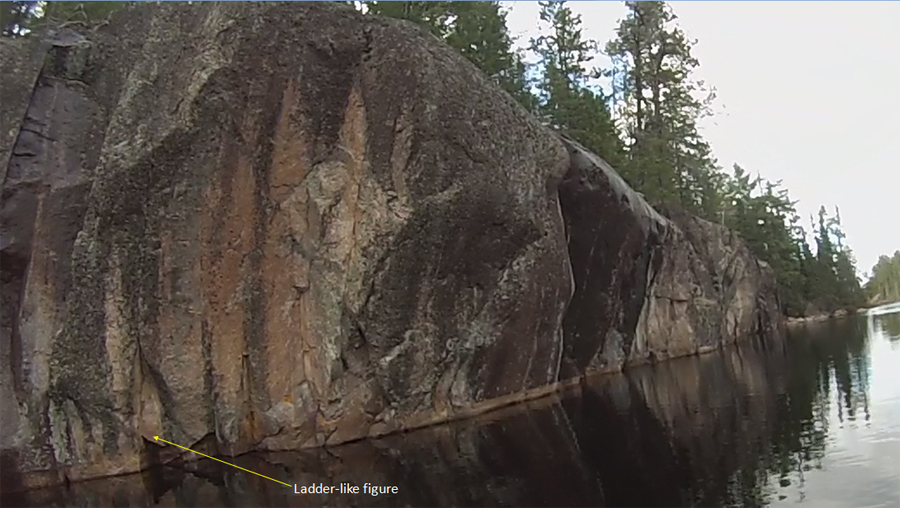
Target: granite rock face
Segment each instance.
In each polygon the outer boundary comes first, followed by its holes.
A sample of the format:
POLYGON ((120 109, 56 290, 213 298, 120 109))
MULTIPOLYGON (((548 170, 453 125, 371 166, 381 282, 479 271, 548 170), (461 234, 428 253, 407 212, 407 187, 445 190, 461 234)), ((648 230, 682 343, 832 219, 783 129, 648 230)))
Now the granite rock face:
POLYGON ((0 224, 3 311, 1 374, 3 490, 123 473, 177 458, 173 448, 156 446, 154 435, 211 454, 330 445, 455 418, 554 390, 563 381, 649 359, 695 353, 752 333, 774 331, 774 279, 728 231, 688 216, 667 219, 652 209, 600 159, 542 126, 469 63, 439 42, 406 23, 365 16, 345 6, 299 3, 130 6, 89 36, 60 31, 41 41, 2 43, 3 66, 18 58, 16 83, 3 85, 4 152, 10 154, 3 185, 0 224))
POLYGON ((99 33, 91 43, 82 76, 54 79, 46 68, 19 135, 3 192, 18 193, 4 204, 4 236, 17 263, 3 263, 22 282, 17 310, 11 363, 35 374, 12 373, 13 387, 24 375, 30 382, 19 401, 37 401, 16 432, 3 436, 9 450, 51 450, 37 457, 21 452, 14 460, 28 470, 62 470, 71 480, 137 469, 156 452, 153 436, 233 454, 255 447, 286 448, 332 444, 441 419, 472 404, 554 383, 561 352, 560 317, 573 290, 555 185, 567 170, 567 155, 559 140, 493 86, 468 62, 405 24, 367 18, 352 10, 328 5, 217 5, 138 8, 122 14, 134 25, 125 39, 143 41, 123 59, 116 34, 99 33), (111 84, 99 82, 124 69, 128 79, 111 84), (17 192, 25 176, 35 189, 17 192), (31 119, 46 130, 32 137, 31 119))
POLYGON ((650 275, 651 283, 638 325, 636 347, 632 354, 633 362, 650 354, 654 360, 706 352, 749 336, 756 336, 768 343, 781 336, 783 328, 774 272, 768 265, 753 256, 744 242, 727 228, 674 209, 662 209, 674 226, 658 249, 662 260, 650 275))
MULTIPOLYGON (((798 435, 778 431, 792 420, 787 397, 790 372, 783 350, 741 346, 702 356, 683 358, 630 372, 595 378, 575 389, 460 422, 418 430, 376 441, 361 441, 326 451, 315 449, 234 457, 236 465, 299 485, 375 484, 400 486, 398 494, 361 497, 357 494, 294 495, 290 488, 211 461, 148 471, 138 477, 128 476, 74 484, 68 489, 44 489, 23 494, 25 505, 40 506, 69 503, 81 506, 135 506, 219 506, 223 505, 313 507, 329 504, 343 506, 691 506, 732 506, 747 500, 748 485, 764 487, 768 473, 777 475, 782 465, 770 448, 772 441, 791 450, 803 449, 798 435), (743 489, 734 489, 734 477, 742 471, 758 472, 748 476, 743 489)), ((814 385, 801 403, 806 410, 813 403, 814 385)))
MULTIPOLYGON (((4 70, 0 124, 2 130, 3 180, 0 216, 0 297, 2 301, 2 323, 0 327, 0 429, 0 456, 4 489, 18 486, 18 478, 7 478, 8 472, 22 469, 34 473, 36 483, 58 480, 55 455, 49 439, 51 432, 47 394, 51 384, 50 357, 65 321, 66 305, 72 285, 72 258, 75 239, 83 227, 94 170, 99 161, 107 111, 115 104, 104 92, 112 80, 125 78, 120 71, 110 67, 103 75, 89 76, 85 69, 92 43, 81 35, 68 31, 48 34, 46 39, 3 39, 0 43, 0 63, 4 70), (95 85, 90 88, 84 80, 91 80, 95 85)), ((91 367, 99 358, 73 358, 75 363, 86 362, 91 367)))
POLYGON ((575 291, 564 318, 564 351, 562 378, 598 371, 616 371, 628 365, 705 352, 753 334, 769 340, 779 337, 782 329, 772 269, 753 257, 744 243, 731 230, 672 208, 659 214, 623 181, 608 164, 573 141, 564 139, 571 156, 571 167, 559 191, 567 232, 569 253, 575 281, 575 291))

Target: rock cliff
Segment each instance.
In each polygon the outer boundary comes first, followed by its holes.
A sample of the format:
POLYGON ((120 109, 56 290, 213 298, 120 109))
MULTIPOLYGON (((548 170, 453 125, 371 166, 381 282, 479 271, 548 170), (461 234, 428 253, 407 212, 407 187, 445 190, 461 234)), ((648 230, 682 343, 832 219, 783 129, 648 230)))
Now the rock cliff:
POLYGON ((330 445, 457 418, 549 392, 588 373, 622 369, 626 365, 705 351, 753 334, 775 339, 779 330, 773 277, 729 231, 679 212, 655 212, 598 157, 542 126, 459 55, 409 24, 365 16, 347 7, 323 4, 214 3, 126 7, 106 26, 86 34, 64 31, 0 44, 0 64, 16 71, 3 79, 2 136, 4 164, 0 226, 2 262, 2 471, 5 490, 135 471, 176 454, 153 443, 153 435, 211 454, 330 445))
MULTIPOLYGON (((365 499, 365 506, 728 506, 748 504, 748 493, 765 491, 769 473, 778 476, 786 456, 781 450, 802 450, 801 440, 822 438, 820 430, 802 434, 781 431, 814 403, 815 385, 802 390, 802 402, 786 397, 791 383, 786 353, 779 348, 765 349, 743 345, 707 355, 682 358, 629 373, 598 377, 574 389, 461 422, 368 441, 361 441, 326 451, 319 449, 246 455, 232 459, 240 466, 276 478, 289 478, 298 485, 351 483, 401 486, 398 494, 365 499), (742 478, 740 488, 735 488, 736 477, 742 478)), ((359 495, 294 495, 291 489, 236 469, 210 462, 185 465, 186 472, 173 467, 148 471, 138 477, 127 476, 74 484, 68 489, 43 489, 23 494, 24 503, 35 507, 74 502, 81 506, 221 506, 225 505, 318 507, 327 504, 350 507, 361 503, 359 495)))
POLYGON ((563 140, 570 154, 570 167, 559 189, 576 289, 564 317, 564 358, 561 377, 573 377, 592 370, 620 370, 622 366, 705 352, 748 335, 759 335, 768 340, 780 335, 780 318, 774 274, 768 266, 754 258, 746 246, 731 230, 671 208, 662 215, 652 208, 618 176, 608 164, 573 141, 563 140))

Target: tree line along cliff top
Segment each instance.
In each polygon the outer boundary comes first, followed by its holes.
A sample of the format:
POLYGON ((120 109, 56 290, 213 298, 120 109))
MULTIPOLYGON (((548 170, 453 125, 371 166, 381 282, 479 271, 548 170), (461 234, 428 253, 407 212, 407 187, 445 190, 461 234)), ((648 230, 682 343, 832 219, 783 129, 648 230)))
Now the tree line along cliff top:
MULTIPOLYGON (((602 44, 582 36, 585 23, 565 2, 540 2, 540 17, 551 30, 529 41, 529 49, 539 57, 536 63, 526 63, 507 26, 506 15, 499 2, 393 2, 342 2, 366 13, 410 20, 456 49, 544 123, 568 135, 612 164, 628 183, 654 205, 676 206, 738 232, 756 256, 770 264, 777 273, 783 313, 796 316, 859 306, 897 291, 875 288, 884 283, 870 280, 868 292, 860 285, 852 249, 845 241, 839 213, 822 206, 817 217, 800 217, 787 190, 736 165, 728 172, 719 166, 697 126, 700 119, 711 113, 715 90, 692 77, 701 63, 692 55, 692 40, 677 24, 673 7, 664 2, 626 2, 628 14, 619 21, 615 38, 602 44), (588 67, 600 50, 611 58, 612 66, 602 69, 588 67), (597 75, 611 79, 612 89, 604 91, 595 86, 597 75)), ((5 36, 20 36, 33 29, 52 24, 101 25, 112 13, 135 2, 1 2, 0 14, 5 36)))

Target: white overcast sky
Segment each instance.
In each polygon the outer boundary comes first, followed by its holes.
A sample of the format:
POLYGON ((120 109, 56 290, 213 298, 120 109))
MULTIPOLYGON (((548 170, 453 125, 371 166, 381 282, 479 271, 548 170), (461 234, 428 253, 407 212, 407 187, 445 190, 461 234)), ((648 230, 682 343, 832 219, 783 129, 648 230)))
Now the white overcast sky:
MULTIPOLYGON (((900 249, 900 2, 670 2, 680 25, 689 37, 698 41, 693 50, 701 65, 696 76, 717 89, 716 115, 704 122, 703 131, 722 167, 729 168, 735 163, 772 181, 783 180, 809 229, 808 218, 824 203, 831 213, 839 205, 847 240, 856 255, 860 273, 870 271, 879 256, 900 249)), ((582 15, 584 34, 604 45, 625 13, 623 2, 571 2, 572 10, 582 15)), ((522 47, 538 32, 538 3, 523 2, 501 2, 509 9, 508 26, 522 47)))

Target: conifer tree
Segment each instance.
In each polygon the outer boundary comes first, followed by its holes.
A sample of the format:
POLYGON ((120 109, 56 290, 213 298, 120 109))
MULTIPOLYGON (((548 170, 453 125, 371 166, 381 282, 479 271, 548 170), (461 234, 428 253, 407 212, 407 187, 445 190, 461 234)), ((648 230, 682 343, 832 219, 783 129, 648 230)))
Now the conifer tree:
POLYGON ((548 25, 547 34, 531 40, 531 48, 538 56, 542 76, 537 85, 539 105, 538 113, 545 123, 567 134, 614 165, 621 161, 621 142, 610 114, 606 99, 601 90, 591 86, 591 80, 600 73, 587 67, 596 54, 596 42, 583 37, 581 17, 573 13, 564 1, 544 1, 540 3, 540 19, 548 25))
POLYGON ((526 66, 521 55, 513 49, 513 40, 506 25, 506 13, 497 1, 440 1, 436 2, 416 1, 367 1, 362 3, 368 13, 407 20, 418 24, 457 50, 530 111, 534 110, 536 103, 534 95, 530 92, 526 66))
POLYGON ((614 39, 606 44, 606 52, 616 65, 606 73, 613 78, 618 102, 616 109, 620 114, 628 141, 628 162, 623 169, 625 176, 653 202, 676 203, 689 210, 710 217, 715 211, 717 178, 714 174, 716 169, 709 145, 699 135, 697 122, 710 112, 709 105, 714 96, 710 93, 701 99, 696 96, 705 91, 703 83, 692 79, 691 74, 700 64, 691 54, 693 44, 675 23, 677 18, 666 3, 658 1, 630 1, 625 3, 629 13, 620 22, 614 39))
POLYGON ((877 262, 873 267, 871 271, 871 275, 865 286, 866 296, 871 303, 879 304, 895 302, 900 302, 900 249, 890 257, 886 255, 880 256, 877 262))

